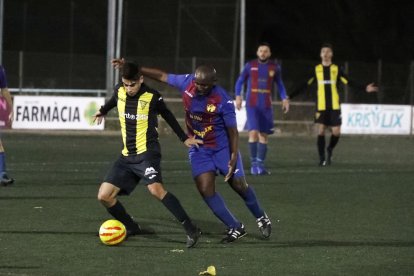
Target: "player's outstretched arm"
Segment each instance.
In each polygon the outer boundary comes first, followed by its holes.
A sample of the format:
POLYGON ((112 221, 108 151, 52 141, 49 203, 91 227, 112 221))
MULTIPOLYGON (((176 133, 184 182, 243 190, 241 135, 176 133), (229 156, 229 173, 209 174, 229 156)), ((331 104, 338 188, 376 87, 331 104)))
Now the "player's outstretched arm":
POLYGON ((105 115, 103 114, 99 111, 97 112, 93 115, 93 122, 95 122, 96 120, 98 126, 99 125, 100 125, 104 119, 105 115))
MULTIPOLYGON (((160 69, 154 68, 145 67, 141 67, 140 69, 143 75, 159 81, 164 82, 166 83, 168 79, 168 74, 160 69)), ((119 58, 117 59, 112 59, 111 62, 114 68, 117 69, 121 69, 124 63, 126 62, 124 58, 119 58)))

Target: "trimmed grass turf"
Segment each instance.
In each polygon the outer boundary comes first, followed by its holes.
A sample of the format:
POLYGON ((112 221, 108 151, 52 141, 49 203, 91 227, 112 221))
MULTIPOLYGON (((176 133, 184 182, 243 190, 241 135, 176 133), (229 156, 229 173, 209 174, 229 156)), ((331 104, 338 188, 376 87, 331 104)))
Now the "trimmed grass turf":
MULTIPOLYGON (((406 137, 342 137, 335 153, 333 166, 325 168, 317 167, 315 139, 310 137, 279 137, 271 139, 267 164, 273 175, 264 177, 247 177, 274 224, 274 234, 269 241, 261 240, 255 221, 237 195, 228 188, 220 176, 217 180, 217 187, 236 216, 245 223, 249 234, 237 243, 229 245, 218 244, 223 235, 224 227, 212 214, 198 194, 191 179, 186 150, 173 135, 161 138, 164 160, 162 164, 165 186, 176 195, 204 232, 197 248, 186 250, 184 232, 164 207, 149 195, 144 186, 139 186, 130 197, 120 197, 122 201, 132 215, 145 227, 154 229, 157 234, 131 238, 119 246, 111 247, 103 245, 95 235, 101 223, 110 217, 96 199, 97 189, 103 176, 119 153, 121 139, 117 136, 93 135, 62 135, 7 133, 2 136, 6 148, 8 168, 11 176, 18 179, 13 187, 0 187, 0 275, 196 275, 211 265, 215 266, 219 275, 408 275, 414 272, 414 140, 406 137)), ((245 138, 241 138, 240 146, 247 166, 248 157, 245 138)))

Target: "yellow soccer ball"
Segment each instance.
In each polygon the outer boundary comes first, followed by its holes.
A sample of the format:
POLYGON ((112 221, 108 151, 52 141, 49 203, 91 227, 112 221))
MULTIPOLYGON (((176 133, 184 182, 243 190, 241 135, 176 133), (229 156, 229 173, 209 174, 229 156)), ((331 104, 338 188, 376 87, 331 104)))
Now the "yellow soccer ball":
POLYGON ((126 229, 125 227, 120 221, 116 220, 106 220, 101 226, 99 232, 99 236, 101 241, 106 245, 115 245, 119 244, 125 239, 126 235, 126 229))

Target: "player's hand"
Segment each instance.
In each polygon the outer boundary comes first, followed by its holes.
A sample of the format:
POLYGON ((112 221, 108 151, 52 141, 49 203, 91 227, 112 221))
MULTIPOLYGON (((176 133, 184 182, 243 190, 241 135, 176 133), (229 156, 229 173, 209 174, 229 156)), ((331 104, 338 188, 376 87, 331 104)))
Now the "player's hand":
POLYGON ((196 139, 195 136, 191 136, 193 137, 190 137, 184 141, 184 143, 187 147, 191 148, 190 147, 194 146, 198 148, 199 148, 200 143, 201 144, 203 144, 203 141, 199 139, 196 139))
POLYGON ((229 168, 228 172, 224 179, 225 183, 226 182, 232 178, 234 174, 236 169, 237 159, 237 155, 236 153, 232 153, 231 156, 231 158, 228 164, 228 168, 229 168))
POLYGON ((93 118, 93 122, 95 122, 96 121, 98 126, 99 125, 100 125, 104 119, 105 116, 100 112, 99 111, 97 112, 93 115, 94 120, 93 118))
POLYGON ((240 110, 242 107, 242 97, 240 96, 236 96, 236 97, 235 101, 237 110, 240 110))
POLYGON ((118 69, 122 68, 123 64, 124 66, 125 60, 124 58, 119 58, 117 59, 112 59, 111 62, 112 66, 116 69, 118 69))
POLYGON ((286 99, 282 100, 282 109, 284 113, 285 114, 289 112, 290 103, 289 105, 289 99, 286 99))
POLYGON ((367 85, 366 88, 366 92, 370 93, 374 92, 378 92, 379 88, 373 83, 371 83, 367 85))

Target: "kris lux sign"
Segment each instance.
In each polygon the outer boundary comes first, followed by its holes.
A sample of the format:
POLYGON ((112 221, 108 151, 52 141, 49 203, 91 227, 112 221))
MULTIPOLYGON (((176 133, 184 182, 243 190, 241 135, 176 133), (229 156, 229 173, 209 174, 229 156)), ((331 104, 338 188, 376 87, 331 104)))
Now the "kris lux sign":
POLYGON ((342 133, 351 134, 375 134, 410 135, 412 115, 411 116, 412 107, 403 105, 376 105, 354 104, 341 104, 342 116, 342 133))
POLYGON ((13 129, 65 129, 104 130, 104 125, 97 125, 93 121, 93 115, 99 110, 100 106, 104 104, 104 98, 100 97, 71 97, 49 96, 15 96, 13 105, 14 109, 14 120, 12 126, 13 129))

